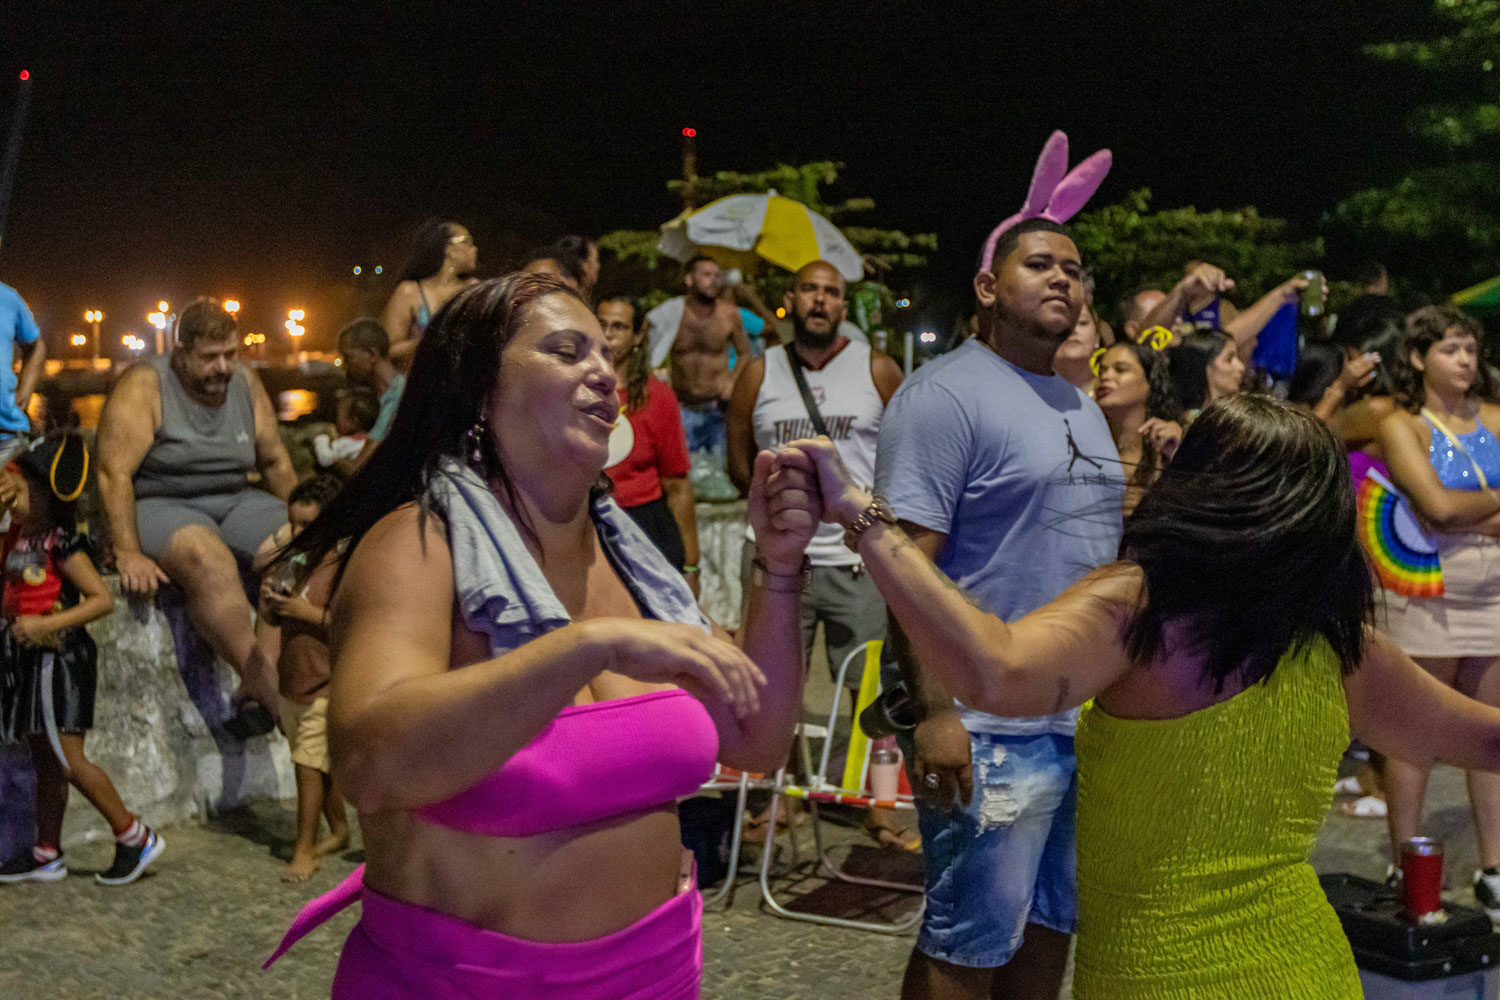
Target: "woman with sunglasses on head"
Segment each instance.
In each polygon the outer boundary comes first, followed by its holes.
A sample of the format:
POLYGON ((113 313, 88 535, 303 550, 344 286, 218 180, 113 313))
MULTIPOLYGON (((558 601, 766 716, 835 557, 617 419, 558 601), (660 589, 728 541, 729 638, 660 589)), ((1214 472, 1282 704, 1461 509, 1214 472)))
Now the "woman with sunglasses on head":
POLYGON ((434 314, 460 290, 474 283, 477 264, 477 249, 472 233, 458 222, 435 219, 427 219, 417 230, 410 254, 398 273, 396 287, 384 311, 382 322, 390 339, 390 358, 401 371, 407 370, 418 342, 434 314))

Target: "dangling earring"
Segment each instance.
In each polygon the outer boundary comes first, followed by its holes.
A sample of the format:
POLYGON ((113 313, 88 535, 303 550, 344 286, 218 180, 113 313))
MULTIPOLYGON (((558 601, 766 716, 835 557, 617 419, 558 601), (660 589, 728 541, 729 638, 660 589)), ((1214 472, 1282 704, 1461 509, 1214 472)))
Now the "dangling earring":
POLYGON ((465 451, 471 464, 482 468, 485 464, 484 447, 484 441, 489 432, 487 421, 481 416, 479 420, 465 432, 464 447, 465 451))

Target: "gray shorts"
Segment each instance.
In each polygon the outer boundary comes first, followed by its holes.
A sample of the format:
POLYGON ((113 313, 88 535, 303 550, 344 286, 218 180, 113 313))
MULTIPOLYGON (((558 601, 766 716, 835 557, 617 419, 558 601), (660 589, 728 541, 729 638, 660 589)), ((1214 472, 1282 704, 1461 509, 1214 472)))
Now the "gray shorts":
POLYGON ((185 526, 198 525, 212 530, 242 563, 247 563, 256 555, 263 543, 288 522, 286 503, 259 489, 246 489, 232 493, 190 498, 158 497, 144 498, 136 500, 137 528, 142 550, 150 558, 159 559, 176 533, 185 526))
MULTIPOLYGON (((808 588, 801 601, 801 627, 804 653, 810 657, 818 622, 824 625, 825 648, 831 677, 836 677, 840 666, 853 649, 871 640, 885 641, 887 629, 886 605, 872 579, 861 563, 854 566, 813 566, 808 588)), ((860 684, 864 663, 863 659, 855 659, 845 676, 845 686, 856 691, 860 684)), ((750 566, 755 553, 753 543, 746 542, 742 563, 743 592, 748 593, 750 566)))

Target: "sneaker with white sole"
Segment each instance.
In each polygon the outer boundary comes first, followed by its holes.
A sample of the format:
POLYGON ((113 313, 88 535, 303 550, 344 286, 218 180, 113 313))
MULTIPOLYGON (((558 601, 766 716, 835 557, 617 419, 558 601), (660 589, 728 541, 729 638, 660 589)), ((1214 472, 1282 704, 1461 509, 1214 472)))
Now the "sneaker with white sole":
POLYGON ((69 873, 62 854, 53 860, 44 862, 37 860, 31 850, 27 849, 22 853, 0 865, 0 883, 16 883, 26 881, 55 882, 65 879, 69 873))
POLYGON ((1492 868, 1476 870, 1474 885, 1475 898, 1494 924, 1500 924, 1500 869, 1492 868))
POLYGON ((98 883, 110 886, 126 885, 138 879, 147 867, 161 856, 165 847, 165 842, 155 831, 148 829, 145 842, 137 848, 117 843, 114 861, 110 868, 104 872, 97 873, 95 877, 98 883))

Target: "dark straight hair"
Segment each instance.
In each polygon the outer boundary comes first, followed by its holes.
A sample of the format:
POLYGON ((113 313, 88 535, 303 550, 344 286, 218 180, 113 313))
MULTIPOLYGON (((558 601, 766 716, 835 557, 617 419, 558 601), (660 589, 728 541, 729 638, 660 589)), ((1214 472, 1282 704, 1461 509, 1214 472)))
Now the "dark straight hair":
MULTIPOLYGON (((405 504, 415 502, 428 513, 427 488, 445 457, 470 462, 470 431, 482 422, 485 406, 500 376, 502 352, 525 320, 533 304, 548 295, 563 295, 585 304, 577 291, 553 276, 518 272, 465 287, 438 311, 419 342, 402 397, 388 433, 363 466, 309 526, 288 544, 279 558, 307 552, 309 565, 315 565, 347 539, 349 553, 376 522, 405 504)), ((483 474, 519 512, 513 486, 494 444, 493 434, 526 433, 526 428, 492 427, 478 439, 483 474)), ((531 533, 520 513, 522 533, 531 533)))
POLYGON ((1328 428, 1309 413, 1261 394, 1241 394, 1209 405, 1186 433, 1179 450, 1125 524, 1120 556, 1140 567, 1145 577, 1144 601, 1126 629, 1126 645, 1136 664, 1149 664, 1180 649, 1202 659, 1202 675, 1217 694, 1234 678, 1248 686, 1268 678, 1283 656, 1326 641, 1347 673, 1358 667, 1374 609, 1371 569, 1357 537, 1354 493, 1345 452, 1328 428))
POLYGON ((441 269, 445 259, 449 240, 457 223, 436 218, 429 218, 420 225, 414 237, 411 251, 397 275, 397 283, 408 281, 419 281, 436 275, 441 269))
POLYGON ((1218 328, 1188 333, 1168 354, 1170 380, 1173 394, 1179 406, 1185 411, 1200 409, 1207 404, 1209 393, 1208 368, 1231 341, 1228 334, 1218 328))

